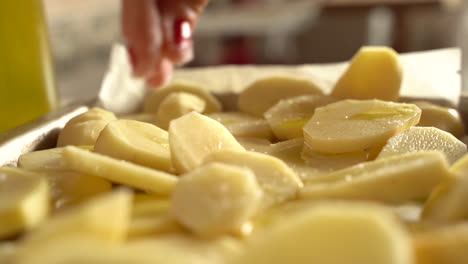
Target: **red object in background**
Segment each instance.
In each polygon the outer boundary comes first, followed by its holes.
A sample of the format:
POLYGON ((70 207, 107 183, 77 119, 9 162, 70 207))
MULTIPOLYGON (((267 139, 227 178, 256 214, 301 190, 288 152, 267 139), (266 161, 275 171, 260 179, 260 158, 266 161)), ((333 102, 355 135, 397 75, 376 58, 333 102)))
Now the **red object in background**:
POLYGON ((254 58, 249 45, 248 39, 245 37, 231 37, 233 38, 228 38, 223 41, 223 49, 221 61, 222 64, 250 64, 254 62, 254 58))

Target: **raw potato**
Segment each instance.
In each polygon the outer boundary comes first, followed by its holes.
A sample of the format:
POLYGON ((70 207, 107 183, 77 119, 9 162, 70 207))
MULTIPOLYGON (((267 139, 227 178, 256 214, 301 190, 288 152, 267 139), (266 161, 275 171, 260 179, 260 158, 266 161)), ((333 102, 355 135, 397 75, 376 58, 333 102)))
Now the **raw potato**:
POLYGON ((309 80, 305 80, 288 77, 277 76, 258 80, 241 92, 239 96, 238 106, 241 111, 261 117, 271 107, 282 99, 308 94, 319 95, 323 94, 322 90, 309 80))
POLYGON ((205 113, 219 112, 222 108, 221 103, 211 94, 205 89, 197 84, 188 82, 177 82, 165 87, 156 90, 145 100, 143 108, 144 108, 144 112, 153 113, 157 113, 158 109, 165 98, 172 93, 177 92, 182 92, 192 94, 201 98, 205 101, 206 105, 205 109, 205 113))
POLYGON ((75 117, 69 121, 61 131, 58 138, 57 145, 59 147, 70 145, 74 145, 78 146, 85 145, 94 145, 95 142, 99 134, 109 121, 117 119, 115 115, 111 112, 98 108, 93 108, 88 111, 82 114, 75 117))
POLYGON ((468 209, 466 206, 466 202, 468 198, 468 154, 467 154, 453 165, 450 170, 454 177, 448 179, 439 185, 432 193, 425 205, 422 214, 422 218, 428 220, 442 222, 454 222, 468 219, 468 209))
POLYGON ((451 134, 435 127, 412 127, 407 130, 395 136, 391 137, 381 151, 377 158, 385 158, 391 156, 410 152, 423 151, 438 151, 443 152, 449 164, 452 164, 467 153, 467 146, 451 134))
POLYGON ((74 147, 70 146, 64 149, 63 155, 64 161, 69 169, 86 174, 93 175, 118 183, 124 184, 141 190, 144 190, 158 194, 166 195, 171 193, 178 179, 173 175, 164 172, 151 169, 124 161, 108 157, 100 154, 94 153, 74 147))
POLYGON ((166 234, 173 233, 184 233, 185 231, 183 227, 178 223, 172 215, 166 213, 164 214, 148 216, 144 216, 134 217, 131 221, 128 232, 129 239, 140 239, 144 237, 166 234))
POLYGON ((254 237, 247 247, 245 254, 237 260, 229 263, 235 264, 239 263, 248 264, 282 264, 286 263, 305 264, 315 263, 328 264, 358 263, 363 264, 413 264, 413 257, 410 240, 403 227, 389 210, 384 207, 362 203, 342 202, 337 203, 329 202, 318 204, 305 210, 289 215, 287 221, 282 221, 254 237))
POLYGON ((202 236, 213 237, 237 230, 257 212, 262 196, 262 191, 257 183, 254 173, 249 169, 236 166, 213 162, 196 169, 189 174, 183 175, 176 186, 172 195, 172 213, 177 220, 184 226, 196 234, 202 236))
POLYGON ((422 232, 413 236, 413 243, 415 251, 416 260, 415 264, 465 264, 468 258, 468 251, 466 250, 468 246, 468 226, 465 222, 451 226, 445 226, 422 232))
POLYGON ((222 124, 236 137, 259 138, 263 138, 268 140, 272 140, 274 136, 271 129, 266 120, 247 114, 239 112, 221 112, 217 113, 213 113, 206 116, 210 117, 222 124))
POLYGON ((360 164, 309 180, 306 185, 300 192, 300 197, 307 199, 350 199, 373 200, 389 202, 404 202, 416 199, 424 199, 428 197, 433 188, 445 180, 450 177, 448 165, 442 153, 438 152, 413 152, 360 164))
POLYGON ((362 47, 354 56, 347 70, 340 78, 333 89, 331 96, 343 99, 377 99, 389 101, 397 101, 399 98, 399 93, 403 79, 402 68, 397 54, 393 49, 386 47, 362 47))
POLYGON ((364 151, 383 146, 390 137, 404 131, 410 127, 418 123, 422 111, 414 105, 408 104, 388 102, 377 100, 343 100, 323 107, 317 108, 314 114, 304 128, 304 137, 307 145, 313 150, 317 152, 330 153, 344 153, 349 152, 364 151))
POLYGON ((21 232, 32 229, 42 222, 47 216, 49 212, 49 187, 46 180, 42 176, 35 173, 13 168, 4 167, 0 167, 0 240, 8 238, 21 232))
POLYGON ((368 161, 369 157, 369 153, 365 151, 352 152, 348 153, 339 153, 337 154, 316 152, 312 150, 306 145, 304 145, 301 155, 302 158, 307 165, 313 168, 318 169, 321 171, 328 172, 334 171, 355 165, 364 162, 368 161))
POLYGON ((18 167, 28 170, 37 171, 61 171, 65 169, 62 163, 62 156, 63 148, 53 148, 39 151, 35 151, 24 154, 19 157, 18 162, 18 167))
POLYGON ((109 123, 98 137, 94 148, 95 152, 115 158, 132 162, 140 165, 159 170, 170 172, 172 169, 171 156, 169 146, 168 134, 165 130, 161 129, 154 125, 142 122, 130 120, 116 120, 109 123))
POLYGON ((284 162, 279 159, 269 155, 247 151, 240 151, 225 150, 221 151, 215 152, 206 157, 203 164, 208 164, 211 162, 216 162, 248 168, 252 170, 260 187, 263 191, 263 198, 260 207, 263 209, 276 205, 295 198, 299 189, 303 186, 302 182, 292 169, 287 166, 284 162))
POLYGON ((156 114, 158 125, 162 128, 167 129, 169 126, 169 122, 193 111, 200 113, 204 112, 206 105, 205 101, 201 98, 195 95, 190 93, 180 92, 173 92, 164 98, 159 107, 156 114))
POLYGON ((280 140, 284 140, 303 137, 303 128, 304 126, 312 116, 316 108, 338 101, 334 98, 329 96, 315 95, 304 95, 281 100, 265 112, 264 116, 275 135, 280 140))
POLYGON ((151 113, 135 113, 137 114, 132 114, 122 115, 117 118, 120 119, 127 120, 131 120, 138 121, 148 123, 155 124, 155 115, 151 113))
POLYGON ((443 130, 450 133, 458 138, 462 138, 465 134, 463 121, 459 113, 456 109, 440 106, 429 102, 421 101, 417 101, 415 102, 411 102, 419 107, 422 111, 421 118, 417 126, 428 127, 435 127, 443 130))
POLYGON ((268 153, 270 149, 271 142, 269 140, 261 138, 246 138, 238 137, 237 140, 246 150, 251 151, 262 153, 268 153))
POLYGON ((105 194, 71 209, 58 213, 46 221, 33 231, 28 233, 24 239, 21 246, 21 255, 26 255, 30 252, 39 251, 49 242, 54 240, 83 235, 92 238, 112 243, 120 242, 125 239, 127 232, 130 218, 132 193, 128 191, 121 190, 105 194))
POLYGON ((172 121, 169 130, 169 138, 172 161, 174 168, 180 173, 186 173, 198 167, 206 156, 213 152, 225 149, 236 150, 241 151, 245 149, 240 145, 229 131, 220 123, 210 118, 200 114, 193 112, 172 121))

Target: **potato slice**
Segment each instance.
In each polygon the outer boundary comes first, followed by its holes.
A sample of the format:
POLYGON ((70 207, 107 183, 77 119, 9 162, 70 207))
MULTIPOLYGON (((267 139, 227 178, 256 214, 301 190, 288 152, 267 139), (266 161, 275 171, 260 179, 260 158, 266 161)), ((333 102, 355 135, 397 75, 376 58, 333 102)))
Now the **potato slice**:
POLYGON ((42 176, 35 173, 13 168, 4 167, 0 167, 0 240, 13 236, 24 230, 28 230, 36 226, 47 217, 49 210, 49 187, 46 181, 42 176))
POLYGON ((385 158, 394 155, 411 152, 420 151, 438 151, 443 152, 449 164, 452 164, 467 153, 467 146, 451 134, 435 127, 412 127, 407 130, 395 136, 391 137, 381 151, 377 158, 385 158))
POLYGON ((307 144, 311 149, 317 152, 330 153, 341 153, 361 151, 384 145, 388 138, 407 129, 419 121, 421 110, 414 105, 408 104, 388 102, 377 100, 343 100, 323 107, 317 108, 313 116, 304 127, 304 137, 307 144))
POLYGON ((199 166, 205 157, 212 152, 224 149, 241 150, 245 150, 236 140, 230 132, 220 123, 210 118, 194 112, 193 112, 172 121, 169 130, 169 136, 171 155, 173 164, 176 170, 181 173, 189 172, 199 166))
POLYGON ((303 127, 313 115, 315 108, 323 106, 337 101, 335 98, 329 96, 315 95, 304 95, 302 96, 294 97, 281 100, 265 112, 264 116, 276 137, 280 140, 284 140, 303 137, 303 127))
POLYGON ((377 99, 389 101, 398 101, 403 75, 402 67, 397 54, 393 49, 386 47, 381 47, 377 46, 373 47, 363 47, 354 55, 348 68, 344 74, 340 78, 333 89, 331 96, 344 99, 377 99))
POLYGON ((212 113, 207 116, 223 124, 235 137, 260 138, 264 138, 268 140, 272 140, 274 136, 271 129, 266 120, 247 114, 239 112, 221 112, 217 113, 212 113))
POLYGON ((272 206, 295 198, 299 189, 303 186, 302 182, 292 169, 287 166, 284 162, 279 159, 269 155, 254 152, 244 151, 223 150, 223 151, 214 152, 205 158, 204 163, 216 162, 248 168, 252 170, 260 187, 263 191, 263 198, 259 208, 264 209, 272 206))
POLYGON ((112 190, 112 184, 108 181, 102 178, 85 174, 67 171, 50 171, 48 172, 44 171, 44 177, 48 180, 51 190, 51 195, 53 208, 57 210, 61 210, 80 203, 112 190))
POLYGON ((170 121, 171 121, 193 111, 200 113, 204 112, 206 105, 205 101, 200 97, 190 93, 180 92, 173 92, 165 97, 162 102, 161 102, 156 114, 158 126, 164 129, 168 129, 170 121))
POLYGON ((63 148, 54 148, 26 153, 20 156, 18 160, 18 167, 28 170, 37 171, 61 171, 65 169, 62 163, 62 156, 63 148))
POLYGON ((100 154, 94 153, 71 146, 64 148, 63 155, 64 161, 69 169, 89 175, 94 175, 118 183, 124 184, 139 189, 144 190, 158 194, 166 195, 171 193, 177 181, 177 177, 173 175, 164 172, 151 169, 124 161, 108 157, 100 154))
POLYGON ((197 84, 189 82, 177 82, 169 85, 160 89, 155 90, 145 101, 143 107, 145 112, 153 113, 157 113, 158 109, 165 98, 172 93, 177 92, 182 92, 192 94, 201 98, 205 101, 206 105, 205 109, 205 113, 220 112, 222 107, 220 102, 212 95, 205 89, 197 84))
POLYGON ((262 153, 268 153, 270 149, 271 142, 269 140, 262 138, 250 138, 236 137, 237 140, 246 150, 251 151, 262 153))
POLYGON ((448 178, 450 174, 447 163, 442 153, 438 152, 414 152, 373 161, 360 164, 334 172, 330 174, 317 177, 308 181, 306 186, 300 192, 300 197, 310 199, 353 199, 374 200, 390 202, 404 202, 415 199, 423 199, 427 198, 434 187, 448 178))
POLYGON ((23 241, 21 250, 29 251, 41 248, 41 244, 57 239, 76 236, 83 235, 103 241, 115 243, 123 241, 126 237, 130 216, 132 193, 124 190, 120 190, 114 192, 105 194, 71 209, 56 214, 33 231, 28 233, 23 241))
POLYGON ((95 152, 115 158, 132 162, 144 166, 156 169, 170 172, 172 169, 171 157, 169 145, 168 133, 154 125, 142 122, 130 120, 117 120, 110 122, 102 131, 97 140, 94 148, 95 152))
POLYGON ((152 113, 145 113, 141 112, 143 113, 129 114, 127 114, 119 116, 118 115, 118 119, 128 120, 132 120, 142 122, 148 123, 155 124, 156 118, 154 114, 152 113))
POLYGON ((459 113, 456 109, 440 106, 429 102, 421 101, 417 101, 415 102, 411 102, 419 107, 422 111, 421 118, 417 126, 428 127, 435 127, 443 130, 450 133, 456 137, 460 138, 464 136, 464 126, 463 121, 459 113))
POLYGON ((172 197, 172 213, 177 220, 184 226, 193 232, 199 235, 212 237, 227 233, 238 229, 256 213, 260 202, 262 198, 262 191, 257 183, 254 173, 249 169, 236 166, 213 162, 196 169, 190 173, 183 176, 179 181, 174 190, 172 197))
POLYGON ((136 217, 141 216, 150 216, 163 214, 169 212, 170 208, 170 202, 169 198, 164 197, 164 198, 148 194, 136 194, 134 196, 132 212, 132 216, 136 217))
POLYGON ((98 108, 93 108, 88 111, 73 118, 69 121, 61 131, 58 138, 57 145, 59 147, 70 145, 94 145, 95 142, 99 134, 109 121, 117 119, 115 115, 111 112, 98 108))
POLYGON ((413 264, 413 256, 409 237, 403 227, 389 210, 384 207, 362 203, 342 202, 324 202, 296 213, 285 215, 286 219, 268 229, 256 234, 248 245, 245 254, 231 263, 258 264, 294 263, 299 264, 319 263, 336 264, 350 263, 371 264, 413 264))
POLYGON ((167 213, 162 214, 158 215, 147 216, 149 215, 143 216, 133 217, 130 223, 128 234, 129 239, 140 239, 146 237, 165 234, 172 233, 184 233, 185 231, 183 227, 175 220, 175 218, 167 213))
POLYGON ((369 158, 369 153, 366 151, 361 151, 346 153, 340 153, 336 154, 330 153, 324 153, 316 152, 312 150, 305 144, 302 151, 301 156, 307 165, 317 169, 321 171, 330 172, 342 169, 367 161, 369 158))
POLYGON ((269 77, 264 79, 257 80, 242 91, 239 96, 238 106, 241 111, 261 117, 271 107, 282 99, 308 94, 319 95, 323 94, 322 90, 309 80, 298 79, 282 76, 277 76, 273 77, 269 77))
POLYGON ((432 193, 425 205, 422 214, 423 219, 441 222, 453 222, 468 219, 468 209, 466 206, 466 202, 468 198, 468 154, 459 159, 451 168, 450 171, 454 177, 448 179, 439 185, 432 193))
POLYGON ((416 259, 415 263, 420 264, 464 264, 468 258, 468 254, 467 250, 468 244, 468 224, 464 223, 453 225, 440 227, 421 232, 413 236, 413 243, 415 251, 416 259))

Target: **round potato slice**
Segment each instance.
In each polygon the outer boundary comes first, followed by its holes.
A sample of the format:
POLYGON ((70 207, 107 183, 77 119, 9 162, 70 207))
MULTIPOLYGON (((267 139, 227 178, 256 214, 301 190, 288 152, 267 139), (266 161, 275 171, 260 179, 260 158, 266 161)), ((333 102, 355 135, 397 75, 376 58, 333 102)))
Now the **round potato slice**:
POLYGON ((313 95, 304 95, 296 97, 281 100, 267 111, 266 111, 264 115, 275 135, 280 140, 284 140, 303 137, 303 128, 304 126, 312 116, 316 108, 335 102, 337 100, 329 96, 313 95))
POLYGON ((296 79, 288 77, 275 76, 277 77, 271 77, 259 80, 247 87, 239 96, 238 106, 241 111, 261 117, 268 109, 282 99, 308 94, 323 95, 322 90, 309 80, 296 79))
POLYGON ((164 99, 170 94, 174 92, 183 92, 195 95, 201 98, 205 101, 206 105, 205 112, 208 113, 217 112, 221 111, 222 107, 220 102, 204 88, 194 83, 186 82, 176 82, 160 89, 155 90, 145 101, 143 106, 144 112, 157 113, 159 107, 164 99))
POLYGON ((323 107, 317 108, 313 116, 304 127, 304 137, 307 144, 313 151, 328 153, 342 153, 369 150, 379 146, 383 146, 390 137, 407 129, 418 122, 421 114, 421 110, 417 106, 410 104, 388 102, 377 100, 343 100, 323 107))
POLYGON ((403 77, 401 64, 399 60, 398 55, 393 49, 386 47, 381 47, 377 46, 373 47, 362 47, 354 56, 349 67, 336 84, 331 94, 333 97, 345 99, 377 99, 391 101, 397 101, 399 97, 399 93, 403 77))
POLYGON ((224 125, 235 137, 254 138, 263 138, 268 140, 272 140, 274 136, 269 125, 266 120, 252 115, 239 112, 220 112, 218 113, 214 113, 207 115, 210 117, 224 125))
POLYGON ((193 94, 182 92, 173 92, 164 98, 160 105, 156 114, 158 126, 164 129, 168 129, 170 121, 171 121, 193 111, 200 113, 204 112, 206 105, 205 100, 193 94))
POLYGON ((420 120, 417 126, 428 127, 435 127, 443 130, 450 133, 456 137, 461 138, 464 134, 464 126, 463 121, 459 113, 456 109, 440 106, 429 102, 421 101, 417 101, 415 102, 411 102, 419 107, 422 111, 420 120))

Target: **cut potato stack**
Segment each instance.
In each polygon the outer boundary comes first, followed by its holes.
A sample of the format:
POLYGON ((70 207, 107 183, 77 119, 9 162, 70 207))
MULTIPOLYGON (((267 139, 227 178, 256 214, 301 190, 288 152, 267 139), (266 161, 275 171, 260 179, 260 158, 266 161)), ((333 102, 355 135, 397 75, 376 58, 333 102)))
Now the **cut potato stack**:
MULTIPOLYGON (((61 131, 55 148, 31 152, 20 156, 16 167, 0 167, 0 263, 13 264, 165 263, 172 264, 304 263, 335 264, 468 264, 468 206, 468 157, 466 144, 459 140, 464 134, 464 125, 456 110, 426 102, 403 103, 398 99, 404 73, 397 54, 388 47, 362 47, 328 94, 312 79, 290 74, 261 77, 245 85, 238 95, 238 100, 224 105, 205 86, 200 78, 179 80, 153 92, 146 98, 141 113, 119 116, 103 109, 94 108, 70 120, 61 131)), ((218 78, 207 71, 206 78, 218 78)))

